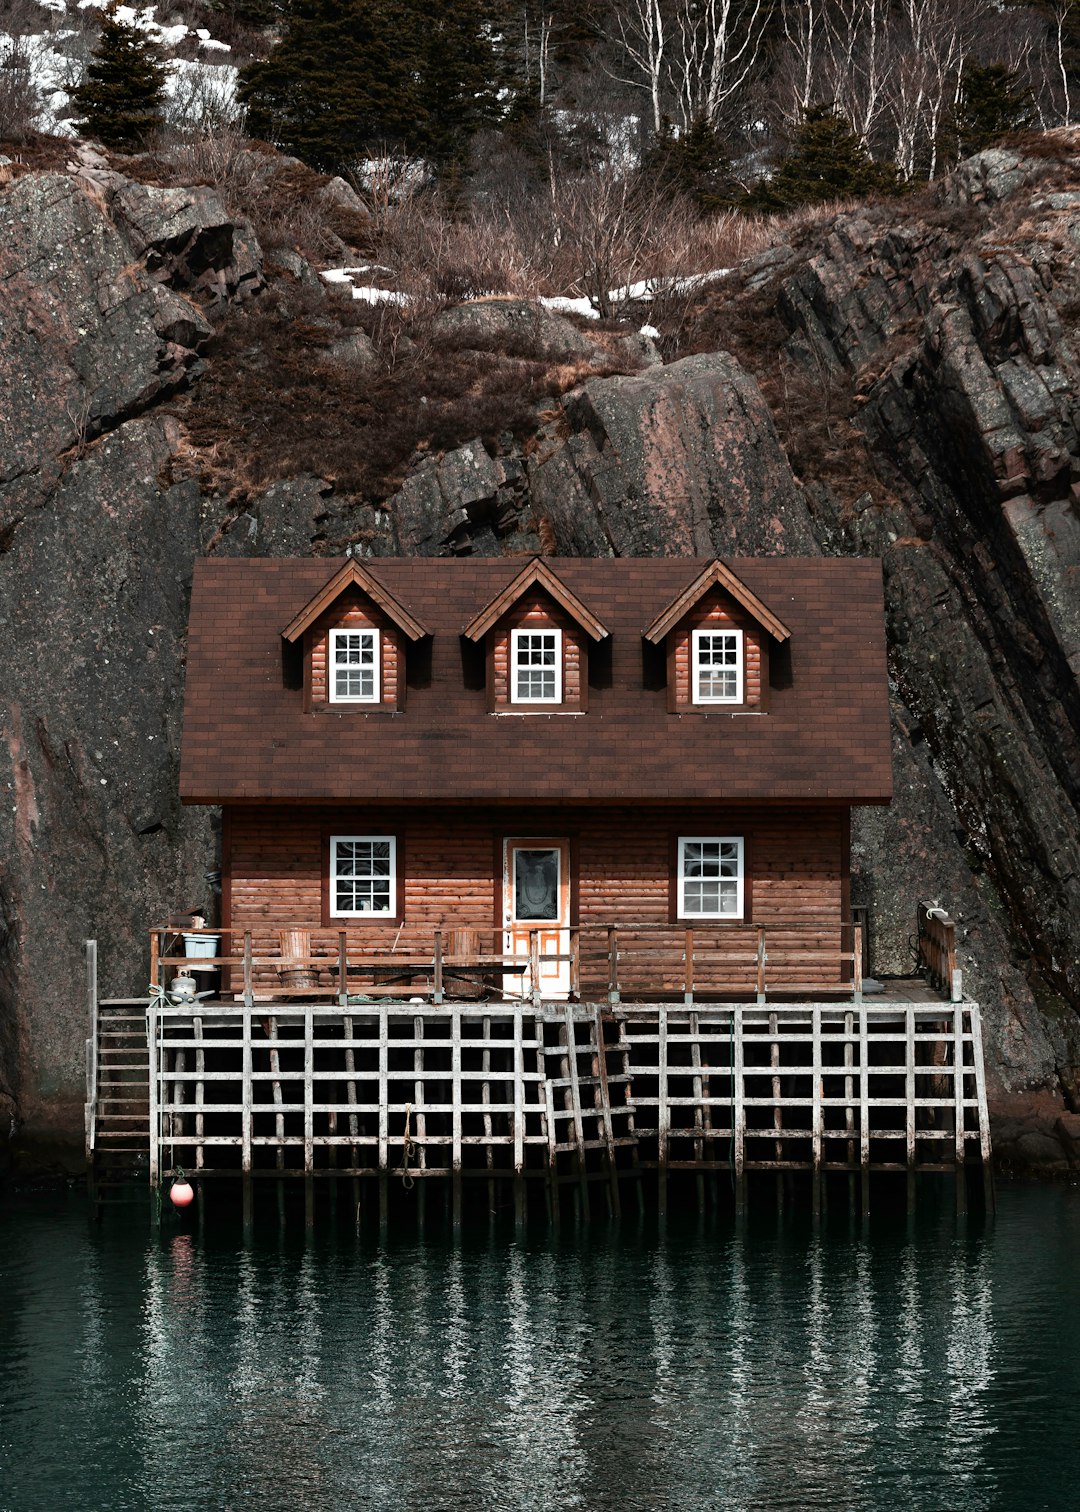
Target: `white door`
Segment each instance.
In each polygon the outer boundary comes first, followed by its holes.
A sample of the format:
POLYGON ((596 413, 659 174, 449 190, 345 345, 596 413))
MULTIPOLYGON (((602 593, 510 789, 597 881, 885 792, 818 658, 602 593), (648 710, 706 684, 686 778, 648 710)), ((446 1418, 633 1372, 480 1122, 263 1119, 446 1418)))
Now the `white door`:
POLYGON ((568 999, 571 987, 569 842, 565 840, 510 838, 503 841, 503 900, 504 952, 523 965, 523 969, 504 975, 504 989, 508 995, 530 996, 534 987, 528 963, 532 934, 537 934, 538 955, 562 958, 539 961, 539 990, 545 998, 568 999))

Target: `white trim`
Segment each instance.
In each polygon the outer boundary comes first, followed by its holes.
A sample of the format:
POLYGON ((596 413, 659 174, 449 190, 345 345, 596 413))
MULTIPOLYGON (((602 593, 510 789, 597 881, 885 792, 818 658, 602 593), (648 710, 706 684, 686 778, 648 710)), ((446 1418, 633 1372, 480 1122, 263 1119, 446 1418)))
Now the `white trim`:
POLYGON ((381 698, 381 635, 378 629, 367 627, 352 627, 344 626, 329 630, 327 657, 327 681, 328 701, 332 703, 379 703, 381 698), (348 636, 365 636, 371 638, 373 653, 373 691, 371 695, 355 695, 339 694, 336 689, 337 655, 337 645, 342 638, 348 636))
POLYGON ((367 918, 384 919, 396 917, 398 911, 397 890, 397 836, 384 835, 331 835, 330 840, 330 873, 329 877, 330 897, 330 916, 336 918, 367 918), (342 909, 337 906, 338 848, 341 843, 367 843, 372 842, 386 843, 389 847, 389 887, 388 908, 342 909))
POLYGON ((678 904, 678 917, 686 919, 742 920, 744 916, 745 898, 745 844, 743 836, 680 836, 678 841, 677 870, 678 904), (686 847, 692 844, 727 845, 736 847, 736 882, 735 909, 711 911, 688 908, 686 901, 686 884, 688 880, 695 881, 700 879, 688 879, 686 875, 686 847))
POLYGON ((512 629, 510 639, 509 680, 509 702, 519 704, 561 704, 563 696, 563 634, 560 628, 544 626, 533 629, 528 628, 512 629), (554 641, 554 692, 553 696, 521 698, 517 694, 518 655, 522 637, 551 636, 554 641))
POLYGON ((738 704, 744 702, 744 635, 741 629, 703 627, 692 631, 691 688, 691 703, 701 705, 724 704, 738 704), (725 637, 734 642, 736 656, 734 666, 736 681, 736 693, 732 696, 702 696, 698 690, 701 672, 701 648, 705 637, 725 637))

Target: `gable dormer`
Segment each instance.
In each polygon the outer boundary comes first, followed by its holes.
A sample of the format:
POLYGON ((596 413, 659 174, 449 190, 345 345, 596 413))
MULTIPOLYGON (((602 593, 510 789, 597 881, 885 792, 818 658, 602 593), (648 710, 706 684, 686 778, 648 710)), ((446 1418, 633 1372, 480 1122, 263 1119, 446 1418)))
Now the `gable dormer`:
POLYGON ((716 559, 662 611, 643 632, 646 642, 666 649, 668 710, 681 713, 762 713, 767 706, 770 646, 783 644, 791 637, 788 629, 728 566, 716 559))
POLYGON ((351 558, 335 572, 281 633, 287 645, 301 648, 305 711, 397 712, 404 709, 408 646, 429 634, 421 623, 393 596, 370 570, 351 558))
POLYGON ((467 640, 485 646, 488 711, 497 714, 582 713, 587 707, 589 645, 605 640, 610 632, 542 559, 535 558, 472 619, 462 633, 467 640))

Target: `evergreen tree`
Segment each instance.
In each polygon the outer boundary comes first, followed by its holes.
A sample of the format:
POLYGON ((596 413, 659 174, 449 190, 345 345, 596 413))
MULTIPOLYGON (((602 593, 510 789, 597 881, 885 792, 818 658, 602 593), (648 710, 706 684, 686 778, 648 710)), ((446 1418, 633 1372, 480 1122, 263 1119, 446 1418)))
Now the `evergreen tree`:
POLYGON ((780 161, 771 179, 759 182, 748 201, 754 208, 776 211, 848 196, 861 197, 876 193, 890 194, 901 192, 895 165, 873 160, 845 118, 828 105, 811 106, 796 134, 790 150, 780 161))
POLYGON ((1020 130, 1031 123, 1032 109, 1029 91, 1018 83, 1015 73, 999 63, 983 67, 970 65, 963 72, 961 94, 956 113, 956 136, 960 154, 967 155, 981 151, 1011 132, 1020 130))
POLYGON ((238 95, 248 111, 247 128, 325 171, 347 170, 367 155, 386 150, 429 155, 442 163, 460 156, 464 143, 480 123, 495 116, 500 78, 495 52, 478 0, 452 0, 434 16, 421 0, 294 0, 281 36, 267 59, 251 65, 242 72, 238 95))
POLYGON ((659 173, 673 191, 684 194, 695 203, 702 212, 709 212, 732 203, 735 188, 731 175, 731 162, 721 137, 705 116, 697 116, 686 131, 676 136, 669 118, 665 117, 652 148, 646 156, 644 166, 647 172, 659 173))
POLYGON ((165 91, 166 67, 159 49, 142 30, 119 19, 115 0, 103 14, 98 43, 82 82, 72 93, 72 100, 83 118, 76 123, 79 132, 118 149, 140 146, 160 123, 165 91))

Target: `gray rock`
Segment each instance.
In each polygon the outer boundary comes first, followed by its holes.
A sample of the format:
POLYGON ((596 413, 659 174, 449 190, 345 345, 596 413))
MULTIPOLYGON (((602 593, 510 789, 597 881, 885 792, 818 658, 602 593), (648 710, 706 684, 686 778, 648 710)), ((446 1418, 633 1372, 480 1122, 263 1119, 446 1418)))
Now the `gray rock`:
POLYGON ((479 299, 442 311, 436 319, 434 329, 438 336, 455 340, 463 346, 475 345, 553 361, 574 357, 591 357, 594 353, 593 343, 566 318, 534 301, 515 299, 479 299))
POLYGON ((538 450, 530 460, 529 480, 534 505, 551 520, 561 553, 636 555, 772 554, 783 551, 816 553, 817 547, 800 494, 757 385, 729 354, 699 355, 634 376, 590 380, 565 401, 570 436, 538 450))
POLYGON ((147 270, 175 287, 207 294, 222 301, 249 298, 263 288, 262 256, 249 224, 229 217, 216 191, 208 188, 159 188, 124 180, 111 196, 110 208, 137 257, 144 258, 147 270))
POLYGON ((371 371, 379 366, 379 358, 373 343, 365 331, 358 327, 349 329, 333 341, 327 349, 327 355, 330 359, 343 362, 362 371, 371 371))
POLYGON ((199 366, 197 348, 210 329, 198 306, 142 269, 140 255, 111 220, 98 193, 68 177, 55 175, 21 177, 0 199, 0 282, 5 294, 0 309, 0 386, 6 401, 0 408, 0 484, 19 477, 36 477, 43 489, 55 474, 59 455, 121 422, 187 382, 199 366))
POLYGON ((336 176, 319 188, 315 196, 316 200, 325 206, 331 206, 345 210, 362 220, 367 221, 371 219, 370 211, 358 194, 343 178, 336 176))

